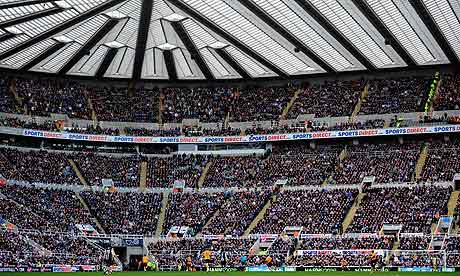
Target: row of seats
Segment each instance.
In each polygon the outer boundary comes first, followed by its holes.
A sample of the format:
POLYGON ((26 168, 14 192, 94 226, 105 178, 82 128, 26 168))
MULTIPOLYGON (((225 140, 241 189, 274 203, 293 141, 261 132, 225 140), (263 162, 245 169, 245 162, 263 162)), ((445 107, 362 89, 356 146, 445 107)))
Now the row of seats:
MULTIPOLYGON (((21 112, 36 116, 48 116, 53 113, 65 114, 72 118, 92 119, 90 104, 99 121, 158 122, 160 111, 163 122, 180 122, 184 119, 199 119, 203 122, 223 122, 229 112, 231 121, 255 121, 278 120, 298 89, 299 92, 287 117, 294 119, 300 114, 313 114, 317 117, 325 117, 350 116, 364 89, 366 82, 362 80, 346 81, 329 81, 319 84, 313 84, 306 88, 290 87, 262 87, 234 88, 219 87, 215 88, 190 88, 140 89, 130 90, 126 88, 87 86, 74 82, 54 80, 34 80, 21 78, 15 79, 0 75, 0 112, 14 113, 21 112), (10 88, 14 90, 21 101, 15 100, 10 88)), ((379 114, 423 111, 424 99, 427 98, 429 78, 413 77, 396 79, 368 80, 368 95, 362 103, 360 114, 379 114)), ((435 110, 444 110, 459 109, 457 91, 459 75, 444 75, 439 94, 434 103, 435 110)))

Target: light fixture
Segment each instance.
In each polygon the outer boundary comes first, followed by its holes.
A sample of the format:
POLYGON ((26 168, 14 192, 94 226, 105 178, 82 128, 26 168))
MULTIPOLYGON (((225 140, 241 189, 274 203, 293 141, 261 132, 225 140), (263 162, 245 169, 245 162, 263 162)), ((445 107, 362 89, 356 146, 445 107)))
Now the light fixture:
POLYGON ((117 49, 121 48, 126 46, 126 45, 121 43, 117 41, 113 41, 105 43, 104 44, 104 45, 110 48, 117 49))
POLYGON ((171 50, 177 48, 177 46, 169 43, 166 43, 158 45, 156 47, 162 50, 171 50))
POLYGON ((65 44, 73 42, 74 40, 64 35, 60 35, 62 36, 53 37, 53 39, 61 43, 65 43, 65 44))
POLYGON ((128 16, 116 10, 115 10, 113 11, 112 11, 104 13, 107 16, 112 19, 122 19, 127 17, 128 16))
POLYGON ((181 21, 185 19, 186 19, 186 17, 176 13, 173 13, 169 15, 164 17, 163 18, 168 21, 175 22, 181 21))
POLYGON ((221 49, 226 47, 230 45, 227 44, 219 41, 217 41, 213 43, 208 46, 214 49, 221 49))

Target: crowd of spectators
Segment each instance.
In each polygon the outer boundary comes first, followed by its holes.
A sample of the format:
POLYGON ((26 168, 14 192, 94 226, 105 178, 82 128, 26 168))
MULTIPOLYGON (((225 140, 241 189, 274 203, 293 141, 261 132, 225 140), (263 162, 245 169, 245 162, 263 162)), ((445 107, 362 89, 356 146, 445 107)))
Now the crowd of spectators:
POLYGON ((349 267, 350 266, 366 267, 370 266, 368 254, 364 252, 360 254, 345 254, 341 252, 327 252, 329 253, 317 254, 310 254, 296 255, 289 261, 289 265, 304 267, 340 267, 342 260, 345 260, 349 267))
POLYGON ((167 157, 152 157, 148 159, 148 163, 147 178, 146 182, 148 187, 156 187, 169 188, 173 187, 176 181, 184 181, 186 187, 197 188, 200 177, 205 167, 209 157, 204 155, 187 155, 174 155, 167 157))
POLYGON ((388 79, 384 79, 371 81, 369 87, 369 94, 362 103, 360 114, 374 114, 397 113, 404 113, 420 111, 427 92, 423 88, 424 81, 422 78, 410 77, 412 78, 388 79))
POLYGON ((132 234, 137 235, 154 236, 161 207, 162 194, 155 193, 127 192, 92 192, 86 191, 81 193, 82 197, 87 203, 91 213, 101 224, 106 233, 111 234, 132 234))
POLYGON ((0 174, 9 179, 54 184, 66 184, 77 185, 80 183, 77 177, 73 171, 66 155, 61 153, 44 151, 43 150, 37 151, 32 150, 28 151, 21 151, 16 149, 4 148, 0 148, 0 162, 8 164, 0 168, 0 174))
POLYGON ((334 190, 296 191, 282 191, 279 193, 271 206, 266 212, 263 218, 254 229, 253 233, 264 233, 277 234, 281 233, 286 226, 290 226, 303 227, 302 233, 318 234, 323 233, 339 233, 342 228, 342 222, 354 201, 358 191, 346 189, 338 189, 334 190))
POLYGON ((0 202, 0 218, 5 221, 21 229, 40 230, 51 230, 55 229, 53 225, 43 218, 40 217, 29 209, 24 206, 12 201, 13 200, 5 199, 3 198, 0 202))
POLYGON ((9 113, 16 113, 17 111, 15 105, 13 96, 10 92, 10 79, 4 76, 5 75, 0 75, 0 112, 9 113))
POLYGON ((428 250, 431 239, 431 237, 429 236, 403 236, 400 238, 400 242, 399 249, 404 250, 428 250))
POLYGON ((409 143, 407 144, 362 144, 354 146, 348 146, 347 151, 347 156, 339 165, 334 173, 332 183, 337 184, 360 184, 365 177, 374 176, 376 183, 410 182, 415 169, 420 150, 420 145, 415 143, 409 143))
POLYGON ((109 121, 132 122, 156 122, 159 111, 158 103, 159 95, 158 89, 150 90, 138 89, 134 91, 130 91, 125 88, 106 87, 102 88, 98 88, 94 87, 89 90, 89 96, 96 114, 98 121, 109 121))
POLYGON ((460 109, 460 74, 446 74, 442 76, 442 81, 433 104, 435 110, 456 110, 460 109))
POLYGON ((271 186, 275 184, 277 180, 286 180, 288 185, 321 185, 324 181, 333 171, 337 163, 339 152, 336 148, 328 147, 323 147, 315 149, 311 149, 306 145, 297 145, 293 148, 285 147, 278 148, 271 153, 263 156, 242 156, 220 157, 213 159, 203 186, 206 187, 254 187, 271 186))
POLYGON ((194 234, 201 232, 202 228, 213 215, 222 205, 225 201, 224 193, 170 193, 168 201, 168 207, 165 220, 163 226, 163 234, 166 235, 173 226, 182 227, 180 226, 190 227, 194 234))
POLYGON ((9 252, 15 254, 22 252, 31 252, 33 249, 29 244, 25 242, 21 235, 16 232, 12 231, 2 230, 0 228, 0 252, 9 252))
POLYGON ((261 121, 278 120, 282 114, 284 109, 295 94, 295 88, 291 87, 271 87, 269 88, 245 88, 234 93, 233 103, 230 114, 230 121, 240 122, 253 121, 261 121))
POLYGON ((67 132, 83 134, 98 135, 109 135, 116 136, 120 135, 120 130, 117 128, 103 128, 99 125, 95 126, 91 125, 87 125, 86 127, 82 127, 76 126, 75 125, 70 128, 65 129, 67 132))
POLYGON ((267 190, 263 191, 244 191, 233 193, 230 197, 220 208, 216 216, 215 215, 202 230, 202 234, 226 235, 241 236, 260 211, 271 196, 271 191, 267 190))
POLYGON ((112 179, 114 186, 121 187, 138 187, 140 180, 140 158, 134 155, 122 156, 103 155, 87 152, 73 155, 72 157, 76 164, 88 183, 88 184, 102 186, 102 179, 112 179))
POLYGON ((8 185, 3 189, 8 198, 26 207, 52 226, 52 231, 67 232, 76 232, 76 224, 89 225, 95 226, 90 214, 83 205, 73 191, 52 189, 38 188, 8 185))
POLYGON ((164 122, 173 123, 180 123, 185 119, 198 119, 202 122, 224 122, 230 107, 234 93, 232 88, 167 88, 162 91, 164 105, 164 109, 162 112, 162 118, 164 122))
POLYGON ((59 129, 56 124, 56 122, 49 120, 42 122, 37 122, 36 120, 28 121, 21 120, 17 118, 1 118, 0 121, 0 126, 6 127, 30 129, 48 131, 59 131, 59 129))
POLYGON ((428 146, 428 153, 423 170, 421 176, 421 181, 452 181, 456 173, 460 172, 460 164, 457 157, 460 155, 460 144, 456 141, 450 141, 452 142, 433 143, 428 146))
POLYGON ((330 237, 315 237, 303 239, 301 240, 299 248, 301 250, 343 250, 366 249, 381 249, 388 250, 392 248, 394 241, 394 237, 390 236, 376 237, 361 237, 355 238, 347 237, 334 236, 330 237))
POLYGON ((164 129, 156 129, 138 128, 126 127, 125 129, 125 133, 130 136, 143 136, 164 137, 174 137, 181 136, 182 132, 180 128, 164 129))
POLYGON ((402 224, 402 232, 411 233, 431 233, 431 225, 436 222, 440 215, 447 213, 447 205, 450 195, 450 188, 445 188, 433 186, 421 186, 417 187, 396 188, 374 189, 370 189, 362 201, 356 213, 352 222, 347 231, 353 233, 375 233, 379 232, 384 224, 402 224))
POLYGON ((30 115, 37 116, 48 116, 53 113, 68 115, 71 118, 90 119, 91 117, 90 110, 86 101, 85 93, 86 89, 83 85, 70 81, 46 80, 38 79, 40 80, 24 79, 20 78, 15 80, 15 85, 18 96, 22 98, 25 108, 30 115))
POLYGON ((100 258, 102 254, 101 250, 97 249, 95 246, 90 244, 85 238, 77 236, 72 235, 68 235, 64 233, 35 233, 31 232, 24 235, 35 242, 46 250, 56 254, 72 255, 76 256, 96 259, 100 258))
POLYGON ((320 85, 315 85, 311 87, 303 89, 291 108, 289 112, 289 118, 295 119, 302 114, 313 114, 317 117, 331 117, 350 116, 364 88, 364 80, 356 80, 354 81, 327 81, 320 85))

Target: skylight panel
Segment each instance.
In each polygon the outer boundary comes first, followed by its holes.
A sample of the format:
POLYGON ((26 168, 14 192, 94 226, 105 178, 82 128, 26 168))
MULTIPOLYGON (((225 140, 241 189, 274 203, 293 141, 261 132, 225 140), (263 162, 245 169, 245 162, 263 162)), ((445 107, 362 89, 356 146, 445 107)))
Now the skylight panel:
POLYGON ((204 15, 221 28, 229 33, 239 40, 247 45, 261 56, 289 74, 295 74, 302 70, 306 70, 310 67, 280 44, 245 17, 239 13, 226 3, 220 0, 185 0, 186 3, 196 10, 204 15))
POLYGON ((1 22, 25 16, 42 11, 50 9, 55 7, 51 4, 53 3, 46 2, 46 3, 23 6, 5 9, 0 9, 0 22, 1 22))
POLYGON ((281 0, 252 0, 258 5, 267 13, 283 26, 289 32, 295 36, 295 37, 338 71, 342 71, 346 69, 355 66, 339 52, 324 38, 320 34, 321 30, 314 30, 304 19, 281 0))
POLYGON ((208 48, 204 48, 200 50, 200 53, 208 65, 214 76, 218 78, 223 78, 227 77, 231 75, 231 73, 220 61, 208 48))
POLYGON ((13 68, 18 69, 22 67, 34 58, 36 57, 45 51, 49 48, 54 44, 53 40, 49 39, 45 40, 37 43, 32 46, 25 49, 25 50, 21 51, 14 55, 2 61, 1 62, 1 63, 6 65, 9 67, 13 68))
POLYGON ((188 78, 196 76, 192 70, 182 50, 180 49, 171 52, 172 53, 174 58, 174 62, 178 76, 182 76, 186 78, 188 78))
POLYGON ((257 62, 233 46, 230 46, 224 49, 240 64, 242 68, 248 72, 252 77, 271 76, 276 76, 276 74, 267 68, 257 62))
POLYGON ((405 18, 392 0, 366 0, 374 11, 393 34, 415 60, 419 64, 433 63, 436 59, 405 18))
POLYGON ((199 24, 192 20, 186 20, 182 22, 185 29, 198 49, 200 49, 217 42, 216 38, 215 38, 207 31, 201 26, 199 24))
POLYGON ((59 42, 64 43, 69 43, 74 41, 74 40, 64 35, 62 35, 60 36, 54 37, 53 39, 59 42))
POLYGON ((394 62, 390 57, 377 43, 370 35, 350 14, 337 0, 308 0, 330 23, 348 39, 352 42, 361 53, 378 68, 381 68, 393 64, 394 62))
POLYGON ((6 31, 9 33, 16 35, 22 34, 25 33, 21 30, 13 26, 5 28, 5 32, 6 31))
POLYGON ((451 47, 460 59, 460 24, 459 19, 454 12, 451 6, 447 0, 423 0, 423 2, 444 36, 447 40, 451 47))

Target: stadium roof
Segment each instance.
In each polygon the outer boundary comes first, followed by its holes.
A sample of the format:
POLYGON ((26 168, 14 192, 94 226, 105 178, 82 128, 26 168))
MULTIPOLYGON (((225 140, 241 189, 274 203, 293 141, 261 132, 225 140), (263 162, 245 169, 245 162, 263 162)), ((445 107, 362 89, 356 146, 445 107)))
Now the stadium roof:
POLYGON ((287 78, 299 75, 365 70, 373 71, 389 68, 459 63, 460 54, 460 0, 64 0, 58 1, 36 0, 0 0, 0 67, 17 70, 102 78, 184 80, 205 79, 248 79, 266 77, 280 77, 287 78))

